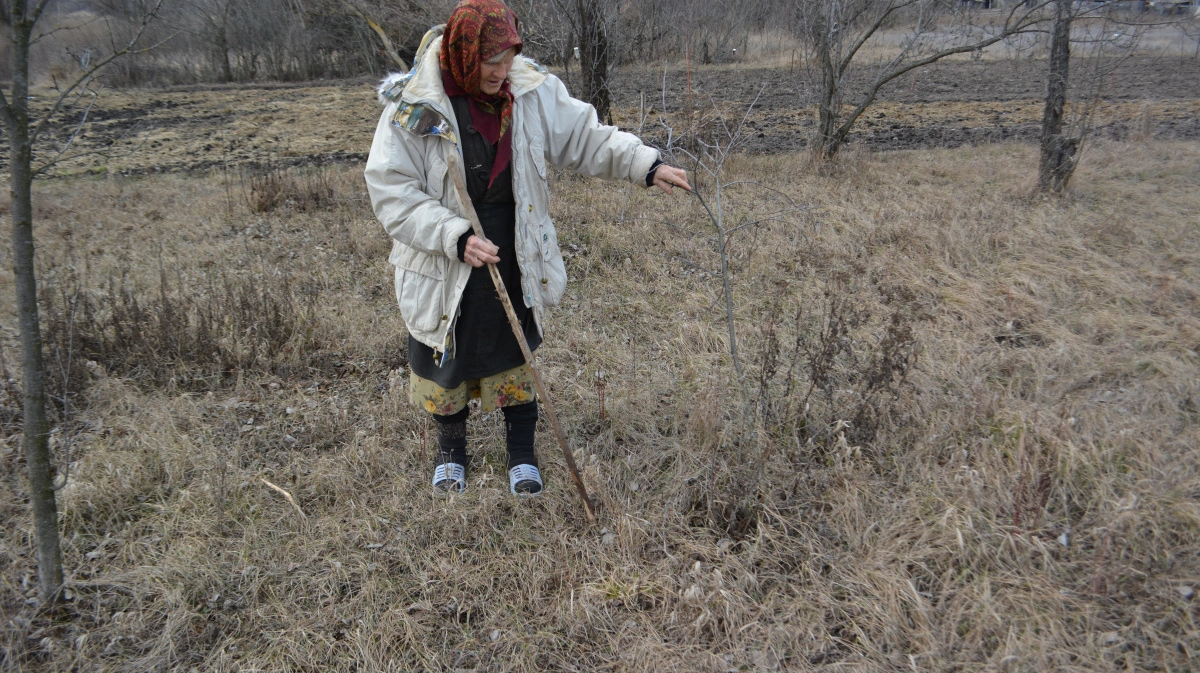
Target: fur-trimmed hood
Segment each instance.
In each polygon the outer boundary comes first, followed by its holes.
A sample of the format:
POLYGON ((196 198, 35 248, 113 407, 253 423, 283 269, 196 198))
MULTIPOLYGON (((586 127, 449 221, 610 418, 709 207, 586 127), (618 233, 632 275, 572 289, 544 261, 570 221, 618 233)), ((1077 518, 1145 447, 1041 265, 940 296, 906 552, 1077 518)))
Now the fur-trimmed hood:
MULTIPOLYGON (((441 33, 444 26, 437 26, 426 33, 417 52, 413 68, 407 73, 390 73, 377 88, 378 100, 382 106, 399 101, 429 104, 445 114, 449 112, 449 103, 442 84, 440 56, 442 39, 441 33)), ((522 55, 517 55, 507 77, 514 99, 535 89, 546 81, 547 70, 535 61, 522 55)))

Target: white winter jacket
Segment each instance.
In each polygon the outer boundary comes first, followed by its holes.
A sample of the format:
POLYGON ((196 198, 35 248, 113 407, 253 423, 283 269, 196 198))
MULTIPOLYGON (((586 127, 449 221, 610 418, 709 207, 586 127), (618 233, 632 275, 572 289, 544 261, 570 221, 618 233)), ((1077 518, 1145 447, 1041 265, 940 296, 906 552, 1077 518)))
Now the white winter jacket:
MULTIPOLYGON (((364 174, 375 214, 394 241, 389 261, 395 266, 395 288, 401 314, 413 338, 441 352, 450 347, 461 298, 472 267, 457 258, 457 240, 471 227, 448 170, 450 152, 458 153, 457 167, 463 170, 455 116, 440 79, 440 36, 428 45, 414 72, 380 90, 385 107, 376 131, 364 174)), ((516 204, 516 248, 525 304, 532 308, 540 331, 543 327, 544 308, 559 304, 565 290, 566 273, 549 210, 547 164, 591 176, 628 180, 641 185, 659 153, 633 135, 599 123, 594 107, 571 97, 560 80, 530 60, 517 55, 508 77, 515 102, 511 126, 513 187, 516 204)))

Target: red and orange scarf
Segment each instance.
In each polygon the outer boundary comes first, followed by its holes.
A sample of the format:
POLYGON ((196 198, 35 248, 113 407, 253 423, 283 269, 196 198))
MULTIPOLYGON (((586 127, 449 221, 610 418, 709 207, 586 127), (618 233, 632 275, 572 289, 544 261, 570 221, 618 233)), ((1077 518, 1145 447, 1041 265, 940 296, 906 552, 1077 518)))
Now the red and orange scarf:
POLYGON ((518 20, 514 12, 499 0, 461 0, 453 11, 445 27, 440 53, 443 85, 448 96, 467 96, 473 125, 491 145, 499 142, 488 187, 510 162, 512 153, 510 129, 514 102, 509 83, 505 82, 497 95, 489 95, 481 90, 481 66, 483 61, 510 48, 520 51, 523 45, 518 34, 518 20))

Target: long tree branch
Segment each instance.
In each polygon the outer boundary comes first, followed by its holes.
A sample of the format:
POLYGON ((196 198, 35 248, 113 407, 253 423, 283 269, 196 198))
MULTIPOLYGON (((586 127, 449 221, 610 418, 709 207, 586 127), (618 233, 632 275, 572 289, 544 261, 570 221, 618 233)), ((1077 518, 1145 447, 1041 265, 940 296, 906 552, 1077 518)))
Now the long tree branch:
POLYGON ((97 22, 100 18, 94 17, 80 24, 67 26, 60 25, 44 33, 40 33, 36 36, 31 38, 30 45, 36 44, 43 39, 51 36, 62 31, 82 29, 93 23, 97 22))
POLYGON ((749 184, 755 186, 764 190, 772 192, 786 200, 793 209, 800 210, 807 210, 807 208, 797 205, 793 199, 784 191, 767 186, 756 180, 740 180, 724 184, 726 189, 735 186, 739 186, 745 184, 749 184))
POLYGON ((888 17, 895 12, 916 3, 919 0, 909 0, 898 4, 890 4, 886 10, 880 14, 868 29, 855 42, 847 52, 845 56, 839 64, 838 72, 839 76, 846 71, 855 56, 865 44, 882 26, 888 17))
POLYGON ((158 42, 146 47, 129 51, 128 54, 141 54, 153 51, 170 41, 183 32, 182 30, 171 34, 158 42))
POLYGON ((31 27, 36 24, 45 9, 49 4, 49 0, 39 0, 38 4, 34 7, 32 14, 28 14, 26 20, 29 26, 31 27))
POLYGON ((844 137, 863 112, 872 104, 880 89, 889 82, 912 70, 928 65, 951 55, 979 50, 1018 34, 1025 32, 1036 23, 1036 18, 1029 23, 1033 10, 1025 14, 1017 24, 1010 26, 1007 21, 1000 33, 981 41, 942 50, 928 56, 888 70, 875 81, 860 103, 834 134, 838 137, 844 137))
MULTIPOLYGON (((56 157, 53 163, 48 163, 38 169, 38 172, 44 172, 58 163, 70 161, 86 157, 95 156, 100 156, 108 160, 119 157, 129 157, 137 154, 145 146, 148 141, 144 138, 134 146, 122 151, 114 151, 109 148, 95 148, 64 155, 60 157, 56 157)), ((38 173, 34 173, 36 178, 38 173)))
POLYGON ((67 98, 72 92, 101 69, 118 58, 131 52, 161 7, 165 0, 157 0, 153 9, 143 16, 141 24, 133 37, 125 46, 99 61, 80 75, 69 85, 65 88, 52 106, 39 120, 30 135, 31 142, 35 142, 45 130, 49 122, 60 109, 67 98))
POLYGON ((392 42, 382 27, 368 16, 354 3, 349 0, 343 0, 343 4, 352 12, 365 22, 377 35, 381 41, 385 51, 389 57, 403 72, 408 73, 409 67, 405 61, 399 56, 394 47, 392 42))
POLYGON ((770 217, 766 217, 755 220, 739 225, 733 227, 725 231, 726 239, 725 245, 728 245, 732 238, 733 234, 742 229, 755 226, 767 222, 777 222, 788 223, 789 221, 778 216, 790 211, 782 211, 780 213, 770 217))

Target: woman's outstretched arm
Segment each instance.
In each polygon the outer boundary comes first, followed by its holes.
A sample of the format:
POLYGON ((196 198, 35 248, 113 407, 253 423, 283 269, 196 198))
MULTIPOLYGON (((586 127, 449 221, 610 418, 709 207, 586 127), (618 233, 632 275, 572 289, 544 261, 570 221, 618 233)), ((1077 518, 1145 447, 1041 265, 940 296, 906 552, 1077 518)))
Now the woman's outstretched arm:
POLYGON ((556 167, 575 171, 588 176, 630 181, 646 187, 646 175, 659 157, 658 151, 643 144, 635 135, 621 131, 614 127, 600 124, 594 107, 570 96, 562 82, 552 74, 536 93, 543 117, 546 121, 545 156, 556 167))

